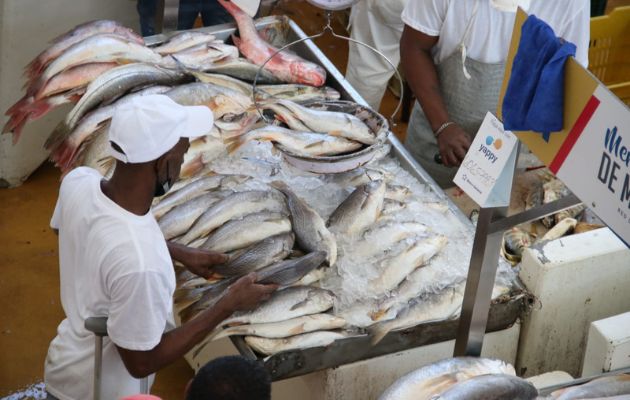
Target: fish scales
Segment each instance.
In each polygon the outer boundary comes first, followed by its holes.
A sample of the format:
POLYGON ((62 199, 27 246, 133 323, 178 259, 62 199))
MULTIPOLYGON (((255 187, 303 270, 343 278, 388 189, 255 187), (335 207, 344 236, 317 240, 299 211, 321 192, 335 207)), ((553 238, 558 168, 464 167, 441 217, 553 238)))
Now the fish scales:
POLYGON ((327 253, 322 251, 310 253, 302 257, 282 261, 276 264, 274 264, 257 271, 258 282, 265 284, 276 284, 282 286, 288 286, 293 284, 298 281, 307 274, 324 263, 327 253))
POLYGON ((199 217, 205 211, 228 193, 220 193, 212 192, 200 195, 174 207, 161 217, 158 224, 163 233, 166 240, 170 240, 185 233, 199 217))
POLYGON ((381 213, 384 203, 384 198, 386 186, 385 181, 375 181, 360 186, 345 199, 332 214, 328 221, 328 226, 333 232, 352 235, 357 234, 374 224, 381 213))
POLYGON ((254 336, 249 336, 245 337, 245 341, 251 348, 260 353, 267 355, 274 354, 285 351, 327 346, 331 344, 335 341, 346 337, 346 335, 337 332, 327 331, 317 331, 303 334, 281 339, 276 339, 262 338, 254 336))

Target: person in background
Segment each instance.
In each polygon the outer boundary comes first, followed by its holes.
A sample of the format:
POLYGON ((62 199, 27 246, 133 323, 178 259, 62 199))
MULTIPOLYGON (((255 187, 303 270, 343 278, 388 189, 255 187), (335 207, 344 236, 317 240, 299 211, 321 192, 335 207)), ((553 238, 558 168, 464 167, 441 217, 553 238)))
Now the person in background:
POLYGON ((93 398, 94 336, 83 324, 88 317, 107 317, 107 336, 103 341, 101 399, 112 400, 137 393, 141 390, 138 379, 151 375, 184 355, 234 312, 252 309, 270 296, 277 286, 257 284, 255 274, 248 275, 233 283, 213 304, 179 327, 173 329, 173 294, 176 286, 173 259, 178 261, 195 274, 207 278, 212 274, 211 266, 227 261, 225 255, 188 247, 166 241, 150 209, 154 198, 164 195, 178 178, 190 138, 206 135, 213 127, 212 111, 202 106, 181 106, 165 95, 148 95, 134 99, 127 107, 115 111, 109 128, 110 154, 117 160, 113 176, 107 181, 96 170, 86 167, 76 168, 66 175, 62 182, 57 203, 51 221, 51 226, 59 235, 61 302, 66 317, 59 325, 56 336, 50 344, 45 365, 45 384, 50 399, 80 400, 93 398))
MULTIPOLYGON (((232 22, 233 20, 227 11, 215 0, 180 0, 179 4, 178 25, 178 30, 187 30, 193 28, 196 18, 201 14, 202 21, 204 26, 209 26, 232 22)), ((156 34, 155 27, 155 21, 159 0, 137 0, 137 9, 139 16, 142 36, 150 36, 156 34)))
MULTIPOLYGON (((396 66, 400 61, 400 40, 404 26, 400 16, 408 0, 363 0, 353 6, 350 19, 351 31, 351 38, 369 45, 380 51, 396 66)), ((388 83, 394 72, 389 63, 379 55, 366 47, 350 42, 348 63, 346 73, 346 79, 366 101, 372 109, 379 111, 380 104, 388 83)))
POLYGON ((469 147, 487 112, 496 110, 514 23, 516 6, 521 6, 530 14, 534 14, 551 26, 557 35, 577 45, 576 59, 586 67, 588 63, 588 54, 590 11, 589 0, 416 0, 408 3, 403 12, 402 19, 405 25, 400 44, 402 65, 407 80, 417 100, 409 124, 405 144, 408 150, 442 188, 450 187, 457 170, 469 147))
POLYGON ((264 367, 257 361, 251 360, 238 356, 228 356, 215 359, 209 362, 199 370, 187 387, 186 400, 271 400, 271 379, 264 367))

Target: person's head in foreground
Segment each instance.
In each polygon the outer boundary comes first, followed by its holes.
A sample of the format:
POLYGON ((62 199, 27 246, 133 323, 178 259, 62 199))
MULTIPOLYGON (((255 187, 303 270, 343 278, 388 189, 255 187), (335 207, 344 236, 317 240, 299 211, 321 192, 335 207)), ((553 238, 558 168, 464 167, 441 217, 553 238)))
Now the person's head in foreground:
POLYGON ((271 380, 269 374, 259 362, 238 356, 225 356, 211 361, 201 368, 188 386, 186 400, 271 400, 271 380))

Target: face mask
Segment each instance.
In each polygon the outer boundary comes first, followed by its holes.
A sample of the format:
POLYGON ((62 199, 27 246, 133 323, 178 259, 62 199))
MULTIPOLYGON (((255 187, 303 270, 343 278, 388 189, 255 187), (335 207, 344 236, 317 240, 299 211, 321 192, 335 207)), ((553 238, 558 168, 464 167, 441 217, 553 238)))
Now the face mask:
POLYGON ((490 0, 491 6, 496 9, 503 12, 516 12, 518 7, 520 7, 527 11, 529 8, 531 0, 490 0))
MULTIPOLYGON (((172 185, 172 183, 171 178, 167 178, 167 180, 163 182, 158 182, 160 181, 156 180, 156 185, 154 191, 154 197, 160 197, 166 194, 170 189, 172 185)), ((167 161, 167 174, 169 170, 169 166, 167 161)))

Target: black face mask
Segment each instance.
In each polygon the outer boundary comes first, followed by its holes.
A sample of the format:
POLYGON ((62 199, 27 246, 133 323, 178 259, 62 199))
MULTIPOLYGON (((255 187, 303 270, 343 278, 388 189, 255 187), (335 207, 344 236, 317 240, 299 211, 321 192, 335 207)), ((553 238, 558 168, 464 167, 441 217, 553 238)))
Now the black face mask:
MULTIPOLYGON (((160 182, 156 179, 156 185, 154 191, 154 197, 160 197, 166 194, 170 189, 172 185, 172 182, 170 178, 167 178, 165 182, 160 182)), ((167 161, 167 175, 169 170, 169 165, 167 161)))

